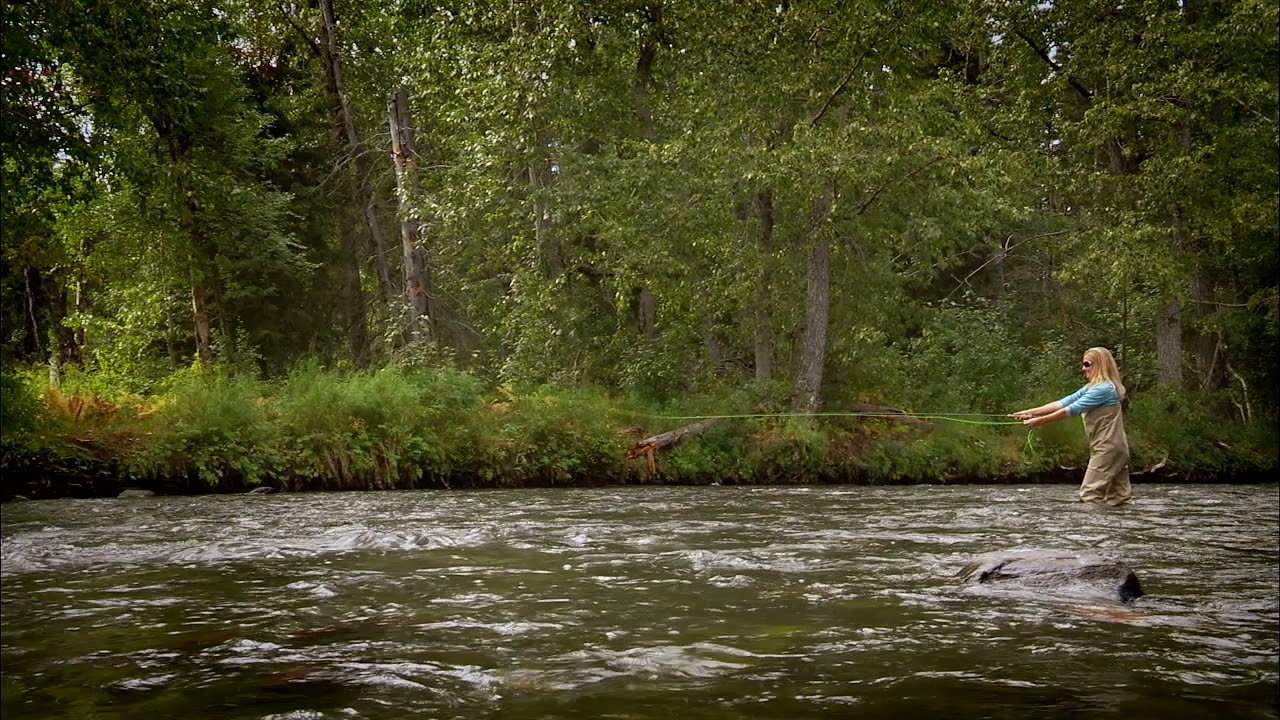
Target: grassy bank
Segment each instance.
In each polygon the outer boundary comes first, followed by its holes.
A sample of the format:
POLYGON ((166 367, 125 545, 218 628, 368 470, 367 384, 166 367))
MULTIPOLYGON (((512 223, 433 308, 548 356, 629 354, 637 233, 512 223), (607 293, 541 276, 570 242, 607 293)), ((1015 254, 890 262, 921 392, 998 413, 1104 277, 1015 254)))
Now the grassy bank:
MULTIPOLYGON (((113 496, 125 487, 141 487, 165 494, 241 492, 263 485, 286 491, 526 487, 619 484, 797 484, 827 482, 871 484, 1056 481, 1077 482, 1087 462, 1088 448, 1078 421, 1052 424, 1029 434, 1022 426, 933 421, 921 425, 874 417, 838 416, 809 417, 777 416, 726 419, 649 459, 627 455, 640 439, 689 424, 672 416, 765 414, 782 409, 742 396, 705 397, 660 404, 588 389, 512 391, 454 370, 339 372, 308 366, 275 383, 206 371, 175 374, 149 397, 115 394, 88 386, 47 389, 36 376, 4 375, 0 496, 13 497, 113 496)), ((1209 413, 1198 399, 1171 394, 1136 402, 1127 415, 1134 473, 1149 480, 1217 481, 1269 477, 1277 468, 1277 433, 1273 422, 1242 423, 1209 413)))

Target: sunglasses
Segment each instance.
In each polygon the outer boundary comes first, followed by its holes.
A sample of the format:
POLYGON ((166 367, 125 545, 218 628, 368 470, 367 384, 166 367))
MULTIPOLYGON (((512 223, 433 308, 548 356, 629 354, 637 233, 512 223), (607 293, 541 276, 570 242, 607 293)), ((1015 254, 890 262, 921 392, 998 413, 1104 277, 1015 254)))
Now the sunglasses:
POLYGON ((1087 369, 1092 367, 1092 362, 1090 361, 1086 360, 1082 362, 1082 368, 1087 369))

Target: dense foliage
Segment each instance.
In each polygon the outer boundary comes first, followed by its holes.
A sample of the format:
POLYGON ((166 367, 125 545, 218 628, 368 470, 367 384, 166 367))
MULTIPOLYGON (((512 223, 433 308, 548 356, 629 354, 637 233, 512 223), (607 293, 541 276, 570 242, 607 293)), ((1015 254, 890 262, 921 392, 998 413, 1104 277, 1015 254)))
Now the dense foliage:
MULTIPOLYGON (((33 464, 32 448, 13 439, 48 433, 68 398, 112 408, 111 473, 174 473, 197 484, 330 481, 375 486, 552 481, 593 472, 616 478, 621 408, 687 414, 835 410, 872 402, 918 412, 1001 413, 1058 397, 1075 387, 1078 355, 1095 344, 1115 349, 1134 399, 1135 455, 1159 463, 1221 469, 1258 450, 1274 465, 1278 312, 1277 7, 1263 0, 890 2, 858 0, 691 2, 324 0, 299 5, 195 0, 8 2, 3 17, 3 216, 0 221, 6 464, 33 464), (500 419, 485 409, 495 387, 510 388, 520 410, 500 419), (1229 461, 1214 454, 1215 441, 1238 449, 1229 461)), ((785 480, 804 470, 835 477, 997 477, 1011 453, 947 428, 924 444, 821 420, 772 419, 716 430, 675 451, 664 473, 785 480)))

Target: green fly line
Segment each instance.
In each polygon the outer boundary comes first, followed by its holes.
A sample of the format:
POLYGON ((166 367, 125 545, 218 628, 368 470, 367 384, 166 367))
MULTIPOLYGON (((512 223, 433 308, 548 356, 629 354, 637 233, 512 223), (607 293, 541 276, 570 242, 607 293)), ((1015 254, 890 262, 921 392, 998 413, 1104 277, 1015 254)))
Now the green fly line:
MULTIPOLYGON (((837 417, 910 418, 922 420, 941 420, 964 424, 998 426, 1023 425, 1022 420, 981 420, 972 418, 1008 418, 1008 414, 956 413, 881 413, 859 412, 796 412, 794 413, 766 413, 680 416, 672 415, 644 415, 656 419, 691 421, 721 419, 745 419, 799 417, 837 417)), ((1034 456, 1037 452, 1033 441, 1034 429, 1028 429, 1025 448, 1028 455, 1034 456)))
POLYGON ((1023 424, 1017 420, 1009 420, 997 421, 968 419, 983 417, 994 417, 1007 418, 1007 415, 966 413, 879 413, 857 412, 797 412, 795 413, 771 413, 679 416, 671 415, 645 415, 657 419, 684 420, 735 419, 794 417, 854 417, 911 418, 918 419, 945 420, 953 422, 980 425, 1008 425, 1023 424))

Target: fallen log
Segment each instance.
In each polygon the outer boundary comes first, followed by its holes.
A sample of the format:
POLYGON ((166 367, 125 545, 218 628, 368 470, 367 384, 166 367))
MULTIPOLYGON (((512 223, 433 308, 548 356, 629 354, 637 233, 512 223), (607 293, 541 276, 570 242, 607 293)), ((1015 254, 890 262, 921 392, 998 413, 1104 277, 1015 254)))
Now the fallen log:
POLYGON ((883 416, 878 419, 900 422, 922 429, 930 429, 934 426, 930 423, 908 415, 902 410, 890 407, 859 403, 853 405, 849 411, 851 413, 859 413, 883 416))
MULTIPOLYGON (((626 453, 626 459, 634 459, 642 456, 646 458, 648 472, 653 475, 656 471, 655 451, 675 446, 688 436, 699 434, 720 423, 727 418, 709 418, 669 431, 648 437, 638 441, 626 453)), ((860 414, 871 415, 878 419, 904 423, 920 429, 932 429, 932 424, 909 415, 897 408, 860 403, 852 406, 848 412, 852 416, 856 417, 860 414)))
POLYGON ((673 446, 682 441, 685 437, 698 434, 722 422, 724 418, 712 418, 643 439, 637 442, 626 454, 627 459, 633 459, 644 455, 647 459, 647 467, 650 474, 656 473, 655 451, 673 446))

